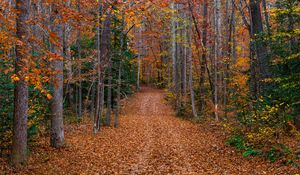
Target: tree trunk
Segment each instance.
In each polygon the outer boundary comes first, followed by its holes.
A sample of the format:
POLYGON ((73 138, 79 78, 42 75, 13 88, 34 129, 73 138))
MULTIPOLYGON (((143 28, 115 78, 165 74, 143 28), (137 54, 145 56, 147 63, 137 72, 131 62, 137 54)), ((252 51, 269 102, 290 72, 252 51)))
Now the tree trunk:
POLYGON ((111 57, 109 57, 108 74, 107 92, 107 106, 106 121, 106 125, 109 126, 110 126, 111 120, 112 102, 112 64, 111 57))
MULTIPOLYGON (((118 70, 118 81, 117 96, 117 106, 115 116, 114 123, 114 127, 117 128, 119 127, 119 118, 121 106, 121 84, 122 78, 121 80, 122 70, 122 55, 119 56, 121 56, 121 57, 118 70)), ((122 53, 122 52, 121 50, 121 55, 122 53)), ((122 50, 122 48, 120 49, 122 50)))
POLYGON ((188 42, 187 37, 187 25, 185 24, 188 19, 187 18, 186 14, 184 12, 183 17, 184 21, 185 19, 183 26, 184 24, 182 35, 183 35, 182 37, 184 38, 184 42, 182 43, 183 51, 183 55, 182 72, 182 87, 183 95, 186 96, 187 94, 187 51, 188 47, 187 46, 188 42))
POLYGON ((264 32, 263 31, 263 26, 261 12, 260 4, 260 0, 250 0, 251 21, 251 24, 253 33, 256 55, 258 66, 258 70, 259 70, 257 75, 261 75, 258 77, 259 81, 259 88, 260 86, 259 93, 261 95, 263 95, 265 90, 265 84, 264 80, 271 77, 270 69, 269 66, 269 62, 267 54, 267 49, 265 45, 262 40, 261 40, 259 35, 264 32))
POLYGON ((203 50, 202 48, 202 53, 200 65, 200 79, 199 83, 200 89, 199 93, 200 97, 199 104, 199 114, 202 115, 203 115, 204 111, 204 104, 205 88, 205 84, 204 86, 205 80, 205 74, 207 58, 207 31, 208 23, 207 19, 208 15, 208 5, 206 0, 203 3, 203 19, 202 44, 203 50))
POLYGON ((12 151, 11 159, 13 166, 18 166, 26 163, 27 159, 27 130, 28 108, 28 85, 25 79, 25 72, 28 68, 29 54, 26 47, 28 45, 29 27, 26 22, 27 22, 29 17, 30 11, 29 12, 30 6, 29 0, 16 0, 16 10, 20 13, 17 13, 16 26, 16 31, 17 29, 16 35, 23 45, 16 45, 16 52, 15 71, 19 79, 15 84, 14 99, 14 113, 13 128, 12 151))
POLYGON ((232 51, 231 56, 232 56, 231 60, 233 64, 236 64, 237 60, 237 52, 236 47, 237 49, 236 33, 236 16, 234 0, 232 0, 231 5, 232 3, 232 51))
MULTIPOLYGON (((78 29, 77 40, 78 57, 79 62, 78 73, 79 80, 78 91, 78 120, 81 120, 82 116, 82 89, 81 72, 81 59, 82 55, 81 46, 81 33, 80 28, 78 29)), ((81 13, 80 1, 78 0, 77 1, 77 8, 79 13, 81 13)), ((79 28, 81 25, 79 21, 79 23, 79 28)))
POLYGON ((102 5, 100 0, 99 5, 99 12, 97 18, 97 81, 96 90, 97 88, 96 97, 96 105, 94 115, 94 134, 95 134, 99 131, 100 127, 99 123, 100 118, 99 113, 100 115, 100 110, 101 92, 101 85, 102 81, 101 79, 102 75, 101 66, 101 49, 100 51, 101 45, 101 40, 100 42, 101 36, 101 30, 100 26, 101 22, 101 13, 102 5))
POLYGON ((95 119, 96 123, 94 125, 94 133, 98 132, 100 128, 101 123, 100 125, 103 110, 104 102, 104 65, 109 57, 110 44, 111 36, 111 27, 110 29, 111 21, 111 16, 110 12, 109 12, 106 17, 104 23, 102 35, 100 41, 100 27, 98 27, 98 32, 97 49, 99 49, 98 56, 98 85, 97 89, 98 91, 97 95, 98 101, 97 99, 96 115, 95 119))
POLYGON ((190 94, 192 109, 193 117, 195 118, 197 117, 197 113, 195 105, 195 95, 193 85, 193 64, 192 41, 191 33, 192 31, 192 25, 191 20, 188 16, 188 32, 186 34, 188 44, 187 53, 188 62, 189 70, 189 86, 190 94))
MULTIPOLYGON (((64 67, 62 59, 58 59, 53 61, 52 62, 52 66, 55 72, 55 74, 52 81, 53 93, 53 97, 51 107, 52 118, 51 119, 51 131, 50 140, 51 146, 55 148, 59 148, 63 146, 64 145, 64 141, 63 110, 63 67, 64 67)), ((52 31, 56 34, 59 39, 59 43, 62 43, 62 34, 63 36, 62 24, 54 24, 56 25, 52 25, 52 31)), ((51 49, 53 53, 57 54, 57 56, 59 56, 63 55, 63 50, 62 46, 58 46, 55 44, 51 44, 51 49)), ((59 18, 58 10, 56 9, 56 5, 52 5, 52 12, 53 10, 55 17, 53 18, 59 18)), ((54 22, 54 19, 50 20, 54 22)))
MULTIPOLYGON (((70 42, 68 41, 70 37, 70 32, 71 28, 70 24, 66 23, 65 25, 64 23, 64 40, 63 45, 64 49, 65 65, 67 82, 66 89, 67 96, 68 102, 70 106, 72 111, 75 112, 76 108, 76 104, 74 104, 75 100, 74 99, 74 92, 73 83, 71 82, 73 78, 73 72, 72 68, 73 66, 71 53, 71 49, 70 42)), ((67 2, 67 6, 70 7, 71 3, 71 1, 70 0, 67 2)))
POLYGON ((140 83, 141 67, 141 51, 142 43, 141 38, 142 40, 142 30, 140 26, 139 30, 138 43, 138 64, 137 79, 137 91, 140 91, 140 83))
POLYGON ((215 17, 214 15, 215 21, 215 39, 214 60, 213 64, 214 66, 214 103, 215 109, 214 107, 215 120, 219 121, 219 84, 218 80, 219 72, 219 59, 221 56, 221 16, 220 12, 221 8, 221 2, 220 0, 216 0, 214 1, 215 5, 215 17))
MULTIPOLYGON (((173 91, 175 90, 176 82, 177 82, 176 71, 176 61, 177 63, 176 54, 176 25, 175 16, 173 13, 171 27, 172 32, 171 30, 172 39, 171 40, 172 44, 172 48, 171 52, 172 56, 172 78, 173 86, 172 84, 173 91)), ((174 2, 172 2, 171 7, 171 8, 174 12, 176 8, 175 7, 174 2)))

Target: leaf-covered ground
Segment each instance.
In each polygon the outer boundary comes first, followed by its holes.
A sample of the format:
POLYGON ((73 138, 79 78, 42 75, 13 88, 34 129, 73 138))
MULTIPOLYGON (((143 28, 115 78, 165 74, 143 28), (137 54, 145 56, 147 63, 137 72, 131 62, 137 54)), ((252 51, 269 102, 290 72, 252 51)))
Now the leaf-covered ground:
POLYGON ((12 170, 5 164, 3 160, 0 160, 0 169, 3 174, 94 174, 112 175, 114 174, 125 175, 129 174, 136 175, 152 174, 163 175, 186 175, 190 174, 199 175, 214 174, 231 175, 235 174, 248 175, 265 174, 269 175, 274 174, 294 174, 298 171, 296 168, 269 163, 261 159, 257 158, 251 159, 243 157, 233 149, 224 145, 225 136, 220 132, 207 125, 197 125, 190 122, 175 117, 174 113, 170 107, 165 103, 163 91, 146 88, 126 102, 121 120, 121 125, 118 129, 108 128, 104 128, 100 133, 95 136, 92 135, 91 125, 87 124, 83 124, 79 126, 67 126, 66 133, 67 146, 63 149, 57 150, 50 148, 48 144, 48 138, 45 138, 35 146, 31 152, 29 163, 27 168, 20 171, 12 170))

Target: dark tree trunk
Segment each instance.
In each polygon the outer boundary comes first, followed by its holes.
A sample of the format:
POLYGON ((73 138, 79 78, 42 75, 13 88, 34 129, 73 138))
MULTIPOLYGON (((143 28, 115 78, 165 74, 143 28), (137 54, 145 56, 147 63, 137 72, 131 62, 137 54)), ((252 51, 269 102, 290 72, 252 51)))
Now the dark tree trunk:
POLYGON ((265 79, 270 77, 271 75, 270 71, 269 64, 267 49, 266 45, 261 40, 259 35, 263 33, 264 32, 263 27, 261 12, 260 4, 260 0, 250 0, 251 21, 252 30, 253 34, 255 47, 256 55, 258 66, 258 70, 259 70, 257 75, 261 75, 258 77, 259 81, 259 87, 260 87, 259 92, 262 96, 261 92, 262 94, 265 89, 265 85, 266 83, 264 81, 265 79))

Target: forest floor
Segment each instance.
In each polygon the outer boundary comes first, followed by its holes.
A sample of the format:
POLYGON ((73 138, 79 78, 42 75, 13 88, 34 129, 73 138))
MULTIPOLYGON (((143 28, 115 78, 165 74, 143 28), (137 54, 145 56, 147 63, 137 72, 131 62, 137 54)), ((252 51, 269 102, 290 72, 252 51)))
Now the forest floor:
POLYGON ((297 170, 292 167, 269 163, 259 158, 244 158, 232 148, 225 145, 224 142, 226 138, 224 133, 218 129, 206 124, 197 124, 175 117, 174 112, 164 99, 164 91, 148 88, 143 88, 141 92, 127 100, 123 110, 119 129, 104 128, 95 137, 92 133, 92 124, 71 125, 66 127, 66 147, 62 149, 56 150, 49 147, 48 138, 44 138, 31 149, 29 164, 25 169, 17 171, 0 165, 0 171, 4 174, 101 174, 114 175, 112 174, 124 175, 142 175, 146 174, 153 175, 186 175, 190 174, 199 175, 218 174, 227 175, 233 175, 238 174, 245 175, 268 174, 296 174, 297 170))

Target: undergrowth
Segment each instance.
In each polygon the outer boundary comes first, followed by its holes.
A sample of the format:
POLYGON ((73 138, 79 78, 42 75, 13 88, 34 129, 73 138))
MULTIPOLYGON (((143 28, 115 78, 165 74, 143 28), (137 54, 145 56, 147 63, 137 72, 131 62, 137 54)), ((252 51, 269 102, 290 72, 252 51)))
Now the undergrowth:
POLYGON ((273 146, 259 145, 253 145, 248 142, 244 136, 238 134, 234 135, 233 135, 227 139, 226 144, 235 148, 240 151, 243 156, 246 157, 257 157, 257 156, 265 159, 273 163, 277 162, 281 162, 284 165, 289 165, 291 164, 296 166, 300 168, 300 163, 299 165, 300 157, 300 149, 298 149, 294 150, 286 145, 282 144, 272 145, 273 146))

